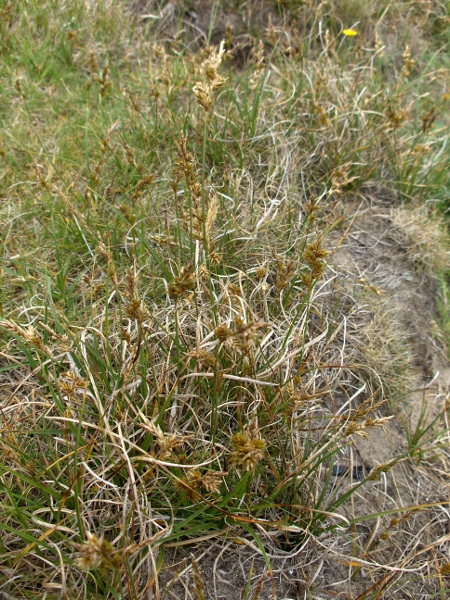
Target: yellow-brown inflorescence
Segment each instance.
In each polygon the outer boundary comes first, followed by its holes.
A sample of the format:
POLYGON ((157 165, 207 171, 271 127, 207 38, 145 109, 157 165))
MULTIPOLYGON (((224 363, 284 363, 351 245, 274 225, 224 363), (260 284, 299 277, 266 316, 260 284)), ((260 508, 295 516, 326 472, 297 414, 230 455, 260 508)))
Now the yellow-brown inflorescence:
POLYGON ((194 559, 192 563, 192 575, 194 584, 195 596, 196 600, 205 600, 205 588, 203 580, 197 561, 194 559))
POLYGON ((219 263, 221 259, 217 252, 213 252, 211 246, 211 232, 217 213, 217 199, 215 193, 209 190, 204 193, 194 157, 187 149, 187 139, 182 134, 178 148, 178 156, 175 162, 174 172, 176 179, 174 183, 175 188, 184 178, 191 202, 190 215, 185 214, 186 222, 191 222, 191 232, 194 239, 204 242, 205 249, 211 254, 214 254, 214 261, 219 263))
POLYGON ((86 392, 87 386, 87 381, 83 379, 77 374, 71 371, 68 371, 61 374, 58 381, 60 390, 70 398, 71 398, 78 394, 82 394, 86 392))
POLYGON ((189 438, 185 436, 181 436, 174 433, 166 433, 162 431, 161 427, 146 419, 142 425, 140 426, 150 432, 154 437, 154 442, 157 447, 156 457, 160 460, 167 460, 172 458, 172 451, 183 444, 189 438))
POLYGON ((168 293, 170 297, 174 300, 178 300, 184 295, 186 291, 193 290, 195 286, 195 278, 192 272, 192 266, 186 267, 181 267, 179 276, 174 278, 168 285, 168 293))
POLYGON ((277 295, 288 286, 295 274, 295 268, 296 266, 295 261, 283 261, 279 260, 281 261, 277 261, 276 270, 277 268, 276 291, 277 295))
POLYGON ((303 254, 303 259, 309 268, 308 272, 303 272, 301 277, 304 285, 309 289, 311 288, 314 282, 321 277, 325 270, 326 264, 323 259, 328 255, 328 251, 321 247, 321 240, 317 240, 307 246, 303 254))
POLYGON ((222 62, 225 51, 225 41, 223 40, 220 45, 217 53, 213 52, 204 64, 203 67, 205 78, 205 82, 197 82, 193 89, 198 104, 207 112, 210 110, 213 101, 212 99, 212 95, 215 90, 222 87, 226 83, 227 79, 217 73, 218 68, 222 62))
POLYGON ((261 78, 264 72, 265 66, 266 65, 265 61, 264 44, 262 40, 259 40, 258 47, 254 49, 253 54, 254 71, 250 79, 250 85, 252 90, 256 89, 261 78))
POLYGON ((415 65, 416 61, 412 57, 411 52, 411 48, 409 44, 407 44, 404 52, 402 57, 403 59, 403 64, 401 72, 401 78, 405 78, 409 76, 415 65))
POLYGON ((209 470, 203 473, 196 469, 194 469, 189 471, 185 481, 193 488, 197 490, 203 489, 210 493, 218 493, 223 479, 226 473, 209 470))
POLYGON ((141 323, 148 317, 148 312, 141 300, 137 288, 137 275, 133 269, 129 268, 126 275, 126 282, 124 292, 124 297, 126 298, 125 313, 128 318, 135 319, 141 323))
POLYGON ((224 477, 228 474, 224 472, 209 470, 203 472, 198 469, 190 469, 186 475, 175 483, 176 488, 191 501, 194 502, 198 500, 200 495, 205 492, 213 494, 218 494, 220 491, 220 487, 224 477))
POLYGON ((234 435, 231 442, 231 463, 237 467, 249 471, 254 470, 259 462, 264 458, 266 449, 265 441, 255 431, 248 429, 249 430, 234 435))
POLYGON ((104 569, 118 569, 121 565, 121 556, 114 548, 111 543, 105 540, 101 537, 99 538, 94 534, 87 532, 86 534, 87 540, 82 544, 78 546, 78 556, 75 562, 80 569, 86 570, 90 570, 99 568, 104 569))
POLYGON ((220 342, 224 342, 232 335, 232 331, 230 329, 227 324, 221 324, 216 328, 214 333, 219 340, 220 342))
MULTIPOLYGON (((236 317, 233 322, 234 329, 232 335, 232 339, 233 345, 237 347, 246 355, 254 346, 257 338, 258 331, 265 329, 270 325, 262 321, 245 323, 241 317, 236 317)), ((217 329, 216 334, 217 336, 217 329)))
POLYGON ((260 330, 265 329, 271 325, 263 321, 245 323, 242 317, 238 316, 233 321, 233 329, 230 329, 226 323, 222 324, 217 327, 214 332, 218 340, 222 343, 229 341, 231 345, 246 354, 253 348, 256 342, 258 333, 260 330))

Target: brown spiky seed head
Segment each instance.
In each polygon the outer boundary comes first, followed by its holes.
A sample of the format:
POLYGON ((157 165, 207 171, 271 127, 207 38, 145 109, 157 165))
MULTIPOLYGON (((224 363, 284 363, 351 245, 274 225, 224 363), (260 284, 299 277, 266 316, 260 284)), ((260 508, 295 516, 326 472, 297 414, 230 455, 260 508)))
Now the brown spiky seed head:
POLYGON ((202 477, 201 472, 197 469, 190 469, 186 477, 186 481, 190 487, 194 488, 194 490, 199 490, 202 484, 202 477))
POLYGON ((209 470, 202 476, 202 487, 211 493, 219 493, 223 477, 226 473, 209 470))
POLYGON ((175 278, 175 280, 169 283, 168 286, 168 293, 170 297, 174 300, 176 300, 180 298, 183 294, 183 290, 178 281, 175 278))
POLYGON ((195 278, 191 270, 191 267, 182 267, 180 270, 180 275, 178 279, 180 285, 184 291, 192 290, 195 286, 195 278))
POLYGON ((314 279, 319 279, 325 271, 326 267, 325 263, 321 261, 317 261, 312 265, 311 270, 311 277, 314 279))
POLYGON ((58 383, 62 392, 68 395, 69 397, 81 392, 82 394, 86 389, 87 381, 78 376, 77 374, 71 371, 69 371, 60 375, 58 383))
POLYGON ((216 359, 214 355, 210 352, 206 350, 202 349, 203 350, 199 350, 195 355, 195 358, 204 366, 213 369, 216 365, 216 359))
POLYGON ((230 294, 232 295, 239 296, 241 293, 241 289, 238 285, 231 283, 230 283, 227 288, 230 294))
POLYGON ((209 86, 208 86, 201 82, 198 82, 193 89, 196 99, 197 103, 207 112, 208 112, 211 106, 212 102, 212 98, 211 98, 209 86))
POLYGON ((226 324, 220 324, 215 330, 215 334, 219 341, 223 342, 230 336, 232 332, 226 324))
POLYGON ((308 272, 302 272, 301 275, 301 279, 303 284, 308 290, 311 289, 313 281, 312 277, 311 276, 308 272))
POLYGON ((87 532, 86 534, 87 540, 79 546, 79 555, 75 562, 78 567, 84 570, 90 570, 98 568, 119 568, 120 564, 120 556, 114 552, 112 544, 101 537, 99 538, 94 534, 87 532))
POLYGON ((103 558, 103 552, 102 550, 104 541, 103 538, 99 538, 87 531, 87 540, 79 547, 79 555, 75 562, 78 567, 84 570, 89 570, 97 568, 101 565, 103 558))
POLYGON ((258 279, 263 279, 265 276, 267 272, 266 268, 262 266, 258 268, 256 272, 256 275, 258 279))
POLYGON ((217 252, 218 251, 212 251, 210 254, 210 262, 212 266, 216 266, 220 265, 223 259, 223 255, 222 254, 217 252))
POLYGON ((321 241, 317 241, 307 246, 304 252, 303 257, 304 261, 311 265, 315 263, 318 260, 324 259, 329 253, 328 251, 321 247, 320 242, 321 241))
POLYGON ((231 446, 231 463, 236 466, 248 471, 254 470, 259 462, 264 458, 266 445, 264 440, 258 437, 256 438, 249 437, 246 433, 238 433, 233 436, 231 446))

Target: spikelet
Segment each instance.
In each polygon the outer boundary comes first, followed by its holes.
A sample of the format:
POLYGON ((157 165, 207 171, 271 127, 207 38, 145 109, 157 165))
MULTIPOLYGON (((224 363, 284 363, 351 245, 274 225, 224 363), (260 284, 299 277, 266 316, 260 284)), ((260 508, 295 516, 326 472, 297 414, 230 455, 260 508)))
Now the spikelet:
POLYGON ((192 265, 188 265, 187 267, 181 267, 179 276, 174 278, 168 285, 168 294, 173 300, 177 300, 181 298, 186 292, 195 289, 195 279, 194 275, 192 271, 192 265))
POLYGON ((259 40, 258 48, 253 51, 254 72, 250 79, 250 86, 252 90, 256 89, 264 71, 265 67, 265 61, 264 44, 262 40, 259 40))
POLYGON ((78 567, 83 570, 90 570, 98 568, 107 569, 118 569, 121 565, 121 558, 119 553, 117 553, 111 543, 105 540, 101 537, 99 538, 94 534, 87 532, 86 534, 87 540, 82 544, 78 546, 79 554, 75 562, 78 567))
POLYGON ((307 246, 303 254, 303 258, 305 262, 309 267, 309 271, 305 271, 300 275, 303 283, 307 289, 310 289, 315 281, 321 277, 326 268, 326 264, 323 259, 328 255, 328 251, 321 247, 321 240, 317 240, 307 246))
POLYGON ((201 82, 198 82, 193 89, 197 102, 207 113, 212 105, 211 89, 209 85, 201 82))
POLYGON ((142 428, 150 432, 154 437, 154 443, 158 446, 157 458, 161 460, 166 460, 171 458, 173 449, 183 444, 188 438, 188 437, 170 433, 164 433, 159 425, 155 425, 155 423, 145 418, 143 423, 139 424, 142 428))
POLYGON ((221 41, 218 53, 213 52, 203 65, 203 70, 206 81, 202 82, 197 82, 193 89, 197 102, 207 113, 210 109, 213 101, 212 99, 212 95, 215 90, 224 86, 227 80, 228 79, 218 74, 218 68, 222 62, 225 51, 225 40, 221 41))
POLYGON ((260 436, 255 424, 251 423, 245 431, 235 434, 232 439, 231 444, 231 463, 239 468, 242 468, 247 471, 251 471, 255 469, 258 463, 264 458, 266 450, 266 443, 260 436))
POLYGON ((408 77, 413 69, 416 63, 416 61, 412 58, 410 45, 408 44, 406 47, 402 57, 403 59, 403 64, 400 76, 404 78, 408 77))

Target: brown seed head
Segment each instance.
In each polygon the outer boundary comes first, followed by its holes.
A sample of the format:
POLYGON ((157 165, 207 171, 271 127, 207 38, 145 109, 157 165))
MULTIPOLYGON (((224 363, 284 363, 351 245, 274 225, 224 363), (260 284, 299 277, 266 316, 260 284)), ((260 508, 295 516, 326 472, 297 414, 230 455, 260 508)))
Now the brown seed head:
POLYGON ((218 338, 220 342, 224 342, 231 334, 232 333, 228 326, 225 324, 220 324, 215 330, 215 334, 217 338, 218 338))
POLYGON ((212 103, 212 99, 210 93, 210 87, 205 84, 201 82, 198 82, 193 89, 196 99, 197 103, 207 112, 208 112, 210 108, 212 103))
POLYGON ((245 433, 238 433, 233 436, 231 446, 231 463, 236 466, 242 468, 247 471, 253 470, 262 459, 264 458, 266 445, 264 440, 258 437, 250 437, 245 433))
POLYGON ((75 562, 78 567, 84 570, 90 570, 98 568, 119 569, 121 562, 120 557, 115 551, 111 543, 105 540, 101 537, 99 538, 94 534, 87 532, 86 534, 87 540, 79 546, 79 555, 75 562))

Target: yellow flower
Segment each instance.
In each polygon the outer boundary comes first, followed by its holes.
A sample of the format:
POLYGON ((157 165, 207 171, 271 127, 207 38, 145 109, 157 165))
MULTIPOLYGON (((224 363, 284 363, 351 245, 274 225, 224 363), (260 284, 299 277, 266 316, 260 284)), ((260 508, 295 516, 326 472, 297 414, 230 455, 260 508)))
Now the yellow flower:
POLYGON ((358 33, 356 30, 352 29, 344 29, 342 32, 345 36, 349 37, 353 37, 358 35, 358 33))

